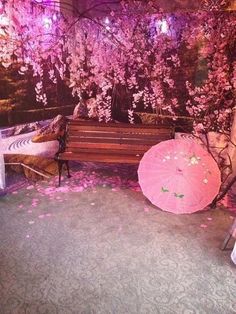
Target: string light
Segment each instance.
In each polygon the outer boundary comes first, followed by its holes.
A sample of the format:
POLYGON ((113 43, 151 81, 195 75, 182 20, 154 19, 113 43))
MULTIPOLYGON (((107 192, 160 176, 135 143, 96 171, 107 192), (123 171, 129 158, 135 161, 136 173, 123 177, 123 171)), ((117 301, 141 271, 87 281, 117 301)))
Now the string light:
POLYGON ((54 13, 52 17, 53 21, 57 21, 58 18, 56 13, 54 13))
POLYGON ((110 25, 110 21, 108 17, 106 17, 104 21, 105 26, 106 30, 110 31, 111 29, 112 28, 108 25, 110 25))
POLYGON ((110 25, 110 21, 108 17, 106 17, 104 22, 106 22, 104 23, 108 25, 109 23, 110 25))
POLYGON ((52 23, 53 23, 51 19, 47 17, 43 17, 43 24, 46 29, 50 29, 52 27, 52 23))
POLYGON ((158 20, 156 23, 156 27, 158 32, 165 34, 167 34, 169 31, 169 25, 167 21, 168 20, 162 19, 164 20, 158 20))
POLYGON ((169 29, 169 26, 166 20, 162 20, 161 23, 161 27, 160 28, 162 33, 168 33, 169 29))
POLYGON ((0 15, 0 26, 8 26, 10 23, 10 21, 8 17, 4 15, 0 15))

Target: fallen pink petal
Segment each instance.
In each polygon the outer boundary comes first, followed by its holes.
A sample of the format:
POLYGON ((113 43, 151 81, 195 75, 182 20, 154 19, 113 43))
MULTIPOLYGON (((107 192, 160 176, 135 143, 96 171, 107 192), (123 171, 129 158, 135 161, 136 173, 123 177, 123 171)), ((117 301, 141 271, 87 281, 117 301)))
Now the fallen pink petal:
POLYGON ((33 187, 35 186, 31 185, 27 187, 27 190, 31 190, 35 188, 33 187))

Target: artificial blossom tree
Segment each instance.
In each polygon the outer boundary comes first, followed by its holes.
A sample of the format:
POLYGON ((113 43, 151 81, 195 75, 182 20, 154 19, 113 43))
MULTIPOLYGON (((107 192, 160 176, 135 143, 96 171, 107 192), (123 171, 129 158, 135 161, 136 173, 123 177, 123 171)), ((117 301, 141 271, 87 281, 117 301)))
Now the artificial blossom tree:
POLYGON ((72 94, 80 99, 92 97, 96 98, 98 116, 99 120, 109 122, 112 118, 112 107, 115 98, 119 105, 123 105, 129 112, 132 123, 132 111, 143 110, 158 112, 167 112, 175 119, 176 115, 188 113, 194 119, 196 131, 229 131, 231 112, 234 105, 235 81, 235 62, 234 58, 235 38, 235 16, 234 12, 209 11, 200 11, 188 13, 162 13, 150 2, 144 4, 139 1, 121 2, 121 9, 115 12, 111 11, 109 16, 103 16, 92 19, 81 13, 77 16, 63 16, 51 8, 48 1, 9 1, 0 2, 0 29, 1 38, 0 59, 3 66, 8 67, 14 62, 21 64, 20 73, 22 74, 31 69, 36 79, 35 89, 37 101, 47 105, 46 76, 55 84, 59 78, 68 84, 72 94), (179 75, 183 69, 185 60, 183 55, 188 49, 195 57, 192 65, 185 69, 184 81, 179 75), (117 90, 123 90, 123 98, 117 100, 117 90))
MULTIPOLYGON (((134 111, 145 111, 168 115, 175 119, 179 115, 185 115, 193 118, 195 134, 207 134, 212 131, 229 135, 233 117, 232 110, 235 105, 236 77, 236 14, 232 11, 222 11, 228 1, 203 2, 203 10, 191 12, 181 12, 165 13, 151 1, 116 1, 119 5, 119 10, 92 17, 88 14, 89 7, 83 12, 75 11, 75 15, 67 14, 63 15, 52 6, 52 1, 0 0, 0 64, 7 68, 16 63, 19 64, 19 73, 23 75, 31 70, 34 76, 36 100, 44 106, 48 103, 47 85, 49 79, 54 85, 59 81, 64 81, 77 101, 81 104, 88 99, 93 98, 98 121, 110 122, 119 110, 125 110, 130 122, 134 123, 134 111)), ((89 108, 88 115, 92 114, 89 108)), ((222 169, 226 166, 223 162, 222 169)))

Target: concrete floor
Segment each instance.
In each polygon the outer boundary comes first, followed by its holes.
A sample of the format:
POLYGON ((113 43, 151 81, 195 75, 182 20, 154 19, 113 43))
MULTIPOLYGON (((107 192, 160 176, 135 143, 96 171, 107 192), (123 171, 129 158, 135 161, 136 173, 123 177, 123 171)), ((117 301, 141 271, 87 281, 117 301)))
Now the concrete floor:
MULTIPOLYGON (((230 250, 222 252, 219 247, 234 217, 233 213, 227 212, 219 208, 190 215, 179 216, 164 212, 150 204, 141 193, 137 180, 137 169, 133 167, 88 163, 81 166, 74 164, 71 179, 63 178, 61 189, 56 187, 57 176, 48 181, 32 184, 20 175, 7 172, 7 196, 0 197, 0 313, 24 314, 47 313, 73 314, 84 313, 154 313, 167 314, 172 313, 227 314, 236 313, 236 302, 235 268, 230 259, 230 250)), ((38 144, 31 142, 32 133, 2 139, 1 154, 28 154, 52 157, 57 150, 57 141, 38 144)), ((231 198, 235 200, 234 192, 231 198)))
POLYGON ((218 208, 190 215, 174 215, 160 210, 149 203, 142 194, 138 185, 135 167, 88 164, 84 164, 82 168, 74 165, 71 179, 63 178, 61 189, 56 187, 57 177, 34 184, 26 183, 20 175, 14 178, 14 174, 8 173, 9 184, 19 184, 19 189, 12 190, 4 197, 0 198, 0 314, 32 314, 41 313, 76 314, 80 313, 93 314, 127 313, 136 314, 176 314, 185 313, 208 314, 236 314, 236 299, 235 268, 230 259, 230 250, 222 252, 219 247, 233 218, 231 214, 218 208))

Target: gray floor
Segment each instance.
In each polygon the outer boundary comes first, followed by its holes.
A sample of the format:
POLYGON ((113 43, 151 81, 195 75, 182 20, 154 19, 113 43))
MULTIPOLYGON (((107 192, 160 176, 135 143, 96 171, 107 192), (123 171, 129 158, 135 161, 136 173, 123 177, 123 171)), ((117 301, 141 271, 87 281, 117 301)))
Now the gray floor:
POLYGON ((73 177, 70 181, 64 179, 62 188, 55 189, 55 180, 22 187, 19 191, 15 191, 0 199, 0 313, 28 314, 111 313, 159 313, 164 314, 175 313, 224 314, 236 313, 236 269, 230 260, 230 251, 221 252, 218 248, 232 219, 232 214, 218 209, 190 215, 179 216, 163 212, 155 208, 146 201, 138 187, 134 169, 109 167, 99 168, 86 167, 73 171, 73 177))

